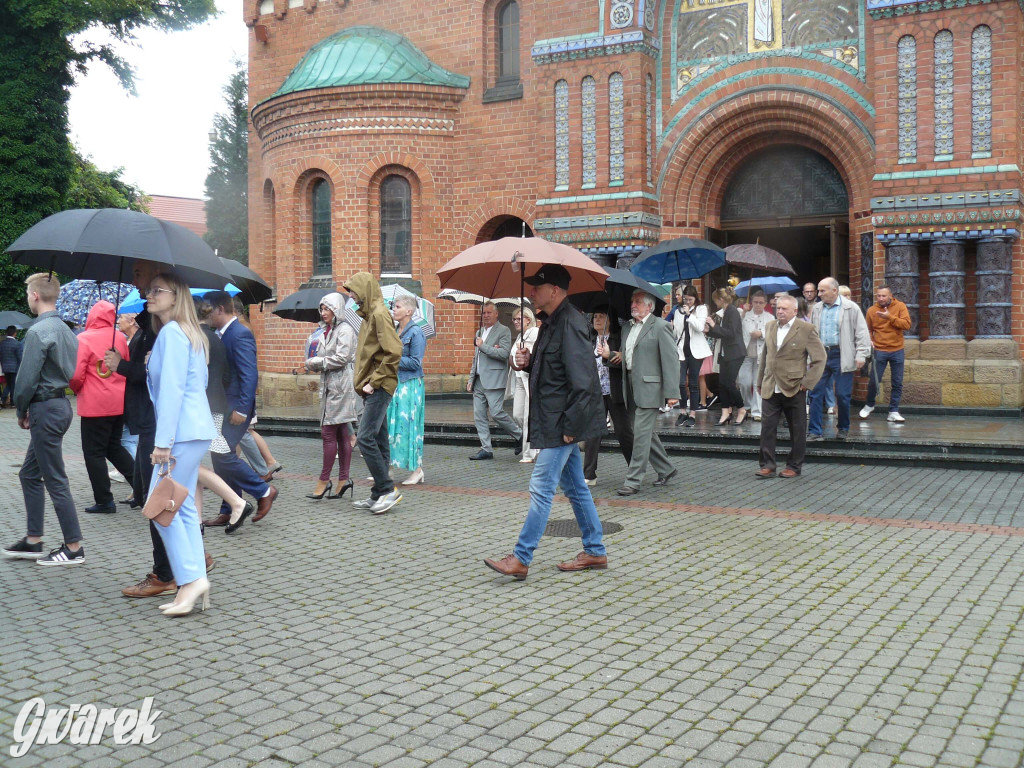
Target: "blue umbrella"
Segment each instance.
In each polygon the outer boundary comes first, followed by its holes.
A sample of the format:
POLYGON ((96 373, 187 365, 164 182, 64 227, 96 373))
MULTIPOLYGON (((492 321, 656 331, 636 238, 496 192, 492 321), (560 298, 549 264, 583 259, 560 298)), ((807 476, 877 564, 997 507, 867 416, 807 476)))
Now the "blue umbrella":
POLYGON ((699 278, 726 264, 726 255, 723 249, 709 241, 682 237, 662 242, 642 252, 629 269, 634 274, 652 283, 666 283, 699 278))
POLYGON ((56 306, 57 311, 63 321, 84 326, 91 308, 102 299, 116 306, 133 288, 130 284, 111 282, 98 283, 91 280, 72 280, 61 287, 56 306))
MULTIPOLYGON (((132 288, 131 292, 127 295, 117 310, 117 314, 132 314, 140 312, 145 308, 146 300, 142 298, 137 288, 132 288)), ((190 291, 191 295, 201 297, 207 294, 222 289, 202 288, 192 288, 190 291)), ((241 290, 229 282, 223 290, 230 295, 233 296, 240 294, 241 290)))
POLYGON ((760 288, 768 295, 780 292, 787 292, 800 288, 791 278, 783 276, 770 276, 768 277, 759 277, 743 281, 738 284, 735 289, 736 296, 746 297, 751 287, 760 288))

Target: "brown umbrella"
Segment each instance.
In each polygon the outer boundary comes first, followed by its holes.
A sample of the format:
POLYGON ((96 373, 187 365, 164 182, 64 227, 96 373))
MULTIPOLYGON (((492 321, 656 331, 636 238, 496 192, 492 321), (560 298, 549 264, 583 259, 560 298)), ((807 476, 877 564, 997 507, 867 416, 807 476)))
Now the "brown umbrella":
POLYGON ((467 249, 452 259, 437 271, 441 288, 452 288, 489 297, 523 295, 523 279, 534 274, 545 264, 559 264, 568 270, 571 278, 569 289, 570 294, 603 290, 607 274, 601 266, 584 254, 568 246, 538 238, 505 237, 501 239, 478 244, 467 249))

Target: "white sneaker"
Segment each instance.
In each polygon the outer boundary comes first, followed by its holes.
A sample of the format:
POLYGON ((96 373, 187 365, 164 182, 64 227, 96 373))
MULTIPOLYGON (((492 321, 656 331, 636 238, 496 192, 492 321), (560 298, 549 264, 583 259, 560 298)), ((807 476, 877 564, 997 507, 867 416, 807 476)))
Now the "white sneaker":
POLYGON ((125 484, 126 480, 122 474, 115 468, 108 468, 108 476, 111 481, 125 484))
POLYGON ((833 406, 834 407, 829 407, 827 410, 827 414, 830 415, 834 415, 835 413, 835 407, 833 406))
POLYGON ((900 415, 898 411, 894 412, 890 412, 888 415, 888 422, 901 423, 905 422, 905 418, 900 415))
POLYGON ((592 479, 585 479, 586 485, 590 487, 592 487, 596 486, 597 481, 596 477, 592 479))
POLYGON ((353 507, 359 509, 369 509, 373 507, 376 502, 370 497, 360 500, 355 500, 351 503, 353 507))
POLYGON ((373 514, 378 515, 385 513, 402 500, 402 494, 396 489, 384 496, 380 497, 374 505, 369 508, 373 514))
POLYGON ((859 412, 859 417, 862 419, 867 419, 871 414, 875 408, 874 406, 865 405, 859 412))

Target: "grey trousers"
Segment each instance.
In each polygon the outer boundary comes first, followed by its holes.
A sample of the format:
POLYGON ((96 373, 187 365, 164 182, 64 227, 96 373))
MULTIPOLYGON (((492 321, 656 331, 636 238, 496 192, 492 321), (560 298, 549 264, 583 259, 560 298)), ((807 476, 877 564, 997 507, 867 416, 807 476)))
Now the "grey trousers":
POLYGON ((19 476, 23 492, 27 521, 27 532, 29 536, 42 536, 44 532, 44 509, 45 503, 44 488, 51 498, 62 532, 64 543, 73 543, 81 541, 82 537, 74 501, 71 494, 62 452, 62 441, 71 424, 73 414, 72 407, 66 398, 62 397, 30 404, 28 412, 30 427, 30 443, 19 476))
POLYGON ((631 458, 624 483, 626 487, 639 488, 647 471, 648 463, 652 466, 660 477, 669 473, 674 469, 659 438, 655 433, 656 418, 661 414, 658 408, 635 408, 632 413, 633 421, 633 446, 631 458))
POLYGON ((488 416, 494 420, 497 426, 515 439, 520 444, 522 440, 522 433, 510 415, 503 410, 504 394, 505 389, 483 389, 478 376, 473 383, 473 400, 475 425, 483 451, 492 452, 492 447, 488 416))
POLYGON ((238 443, 246 459, 256 474, 262 477, 268 473, 269 469, 252 435, 247 430, 238 443))

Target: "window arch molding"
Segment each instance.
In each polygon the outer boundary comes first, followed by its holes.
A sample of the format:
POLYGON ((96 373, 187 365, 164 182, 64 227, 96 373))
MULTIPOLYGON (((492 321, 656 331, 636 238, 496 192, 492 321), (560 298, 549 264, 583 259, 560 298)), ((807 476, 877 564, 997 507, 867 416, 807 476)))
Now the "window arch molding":
POLYGON ((413 277, 420 269, 418 246, 421 229, 422 186, 416 173, 408 167, 389 163, 379 168, 371 177, 368 192, 370 230, 369 235, 369 251, 371 270, 381 275, 413 277))
POLYGON ((298 223, 298 244, 295 271, 298 275, 309 275, 313 277, 324 277, 333 274, 333 227, 334 221, 333 210, 335 202, 336 186, 330 174, 320 167, 312 166, 299 175, 293 188, 296 214, 295 219, 298 223), (317 270, 314 236, 314 194, 317 188, 328 190, 330 203, 330 220, 326 232, 330 233, 331 262, 327 272, 317 270))
POLYGON ((483 9, 484 26, 483 31, 484 70, 482 80, 485 86, 483 103, 520 99, 523 97, 522 68, 529 60, 529 52, 523 55, 523 40, 527 39, 528 31, 524 31, 523 20, 529 6, 524 0, 487 0, 483 9))

